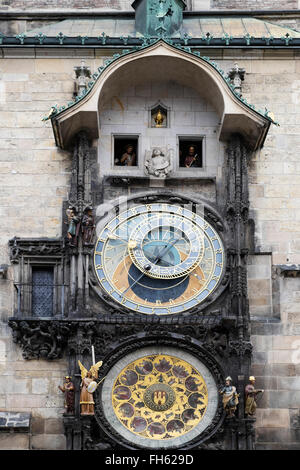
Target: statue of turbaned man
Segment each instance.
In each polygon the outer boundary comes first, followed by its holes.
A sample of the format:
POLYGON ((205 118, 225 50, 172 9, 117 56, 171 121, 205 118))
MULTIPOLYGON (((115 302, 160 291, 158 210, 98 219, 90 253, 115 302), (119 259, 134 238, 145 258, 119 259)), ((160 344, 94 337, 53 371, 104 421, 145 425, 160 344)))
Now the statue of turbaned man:
POLYGON ((255 389, 255 382, 256 380, 254 376, 250 376, 249 379, 249 384, 246 385, 245 390, 245 415, 250 417, 255 415, 257 407, 257 395, 260 393, 264 393, 264 390, 260 389, 255 389))

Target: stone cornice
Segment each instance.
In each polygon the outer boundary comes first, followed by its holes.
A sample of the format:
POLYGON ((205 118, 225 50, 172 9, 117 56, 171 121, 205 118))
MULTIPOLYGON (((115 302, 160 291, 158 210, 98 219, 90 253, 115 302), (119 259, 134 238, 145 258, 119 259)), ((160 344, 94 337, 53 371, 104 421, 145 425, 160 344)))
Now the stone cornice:
MULTIPOLYGON (((56 36, 48 36, 41 33, 34 36, 27 37, 25 33, 14 36, 7 36, 0 32, 0 46, 3 48, 15 47, 22 48, 34 47, 39 48, 46 47, 69 48, 96 48, 111 49, 125 47, 132 49, 138 47, 142 47, 145 40, 143 37, 113 37, 102 35, 97 37, 83 36, 66 36, 60 33, 56 36)), ((296 49, 300 49, 300 37, 293 37, 286 33, 286 35, 281 37, 275 37, 271 36, 265 37, 253 37, 249 34, 242 37, 236 37, 230 36, 225 33, 222 37, 214 37, 208 33, 203 37, 167 38, 180 46, 188 46, 192 49, 208 48, 215 49, 223 49, 228 48, 235 49, 239 48, 260 49, 296 49)))
MULTIPOLYGON (((54 10, 48 9, 40 10, 22 10, 12 9, 8 10, 0 9, 0 18, 7 18, 11 19, 26 18, 30 19, 33 18, 64 18, 81 17, 79 18, 90 17, 127 17, 134 18, 135 14, 134 10, 127 11, 95 9, 73 9, 60 9, 54 10)), ((235 16, 260 17, 276 17, 281 18, 282 16, 295 17, 300 17, 300 9, 288 10, 290 9, 284 9, 280 10, 217 10, 183 11, 183 17, 198 16, 227 16, 231 17, 235 16)))

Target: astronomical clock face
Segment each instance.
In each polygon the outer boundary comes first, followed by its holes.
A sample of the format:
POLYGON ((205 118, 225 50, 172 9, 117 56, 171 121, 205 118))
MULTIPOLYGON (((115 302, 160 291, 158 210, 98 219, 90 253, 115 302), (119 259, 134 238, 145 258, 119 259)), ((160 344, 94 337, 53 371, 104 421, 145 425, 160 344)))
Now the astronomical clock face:
POLYGON ((166 347, 162 348, 145 348, 130 354, 118 362, 110 371, 106 378, 102 391, 102 398, 104 413, 111 426, 122 436, 129 441, 144 447, 166 448, 172 446, 181 445, 191 440, 203 432, 211 422, 217 409, 218 397, 217 387, 213 378, 206 366, 189 353, 166 347))
POLYGON ((224 260, 224 249, 220 238, 213 227, 197 214, 177 205, 156 203, 133 207, 121 213, 105 226, 97 241, 94 256, 95 269, 102 288, 110 295, 112 299, 127 308, 141 313, 162 315, 179 313, 189 309, 204 301, 217 287, 223 272, 224 260))

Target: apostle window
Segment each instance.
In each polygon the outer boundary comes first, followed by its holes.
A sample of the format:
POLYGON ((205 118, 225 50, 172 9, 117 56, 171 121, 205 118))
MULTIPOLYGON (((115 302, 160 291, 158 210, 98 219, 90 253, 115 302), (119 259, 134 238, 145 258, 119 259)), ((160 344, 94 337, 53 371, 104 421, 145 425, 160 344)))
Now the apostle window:
POLYGON ((138 167, 138 136, 130 136, 114 136, 114 166, 131 166, 138 167))
POLYGON ((203 168, 203 138, 201 137, 187 136, 179 137, 179 167, 182 168, 192 169, 195 168, 203 168))

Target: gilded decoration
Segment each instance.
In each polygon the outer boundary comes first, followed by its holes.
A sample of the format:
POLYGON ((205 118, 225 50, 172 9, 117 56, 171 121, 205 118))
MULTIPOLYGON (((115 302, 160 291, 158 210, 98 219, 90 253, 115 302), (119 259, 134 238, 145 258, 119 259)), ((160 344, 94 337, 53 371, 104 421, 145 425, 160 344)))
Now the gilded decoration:
POLYGON ((112 398, 112 403, 115 414, 124 427, 133 433, 145 438, 165 440, 184 435, 193 429, 204 417, 208 403, 208 392, 206 384, 201 374, 189 363, 176 357, 165 354, 155 354, 140 358, 129 364, 121 371, 113 385, 112 398))

